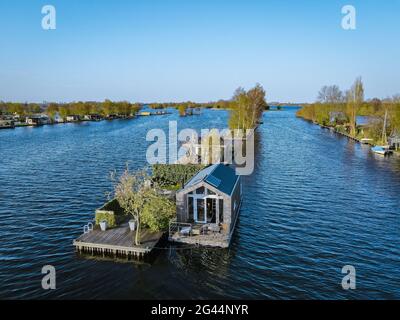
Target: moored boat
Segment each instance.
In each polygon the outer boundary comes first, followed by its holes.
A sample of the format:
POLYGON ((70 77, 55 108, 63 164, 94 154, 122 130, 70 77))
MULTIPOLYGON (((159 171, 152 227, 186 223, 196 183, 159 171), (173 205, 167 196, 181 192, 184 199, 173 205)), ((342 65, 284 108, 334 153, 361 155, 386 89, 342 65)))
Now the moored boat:
POLYGON ((373 139, 364 138, 359 141, 363 144, 372 144, 373 143, 373 139))
MULTIPOLYGON (((371 148, 372 151, 376 154, 382 155, 385 156, 393 152, 390 150, 390 146, 386 145, 383 146, 376 146, 371 148)), ((385 111, 385 115, 382 133, 382 141, 385 143, 387 143, 387 139, 386 130, 387 122, 388 110, 385 111)))
POLYGON ((388 146, 374 146, 376 147, 372 147, 371 150, 376 154, 382 155, 384 156, 390 154, 392 152, 389 148, 388 146))

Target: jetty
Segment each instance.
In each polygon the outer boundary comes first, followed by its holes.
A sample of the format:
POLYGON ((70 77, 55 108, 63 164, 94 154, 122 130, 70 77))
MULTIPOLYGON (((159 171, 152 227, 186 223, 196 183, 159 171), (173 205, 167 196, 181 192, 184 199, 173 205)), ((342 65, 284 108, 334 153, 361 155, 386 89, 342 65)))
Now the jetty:
POLYGON ((344 136, 351 140, 355 141, 359 143, 361 143, 361 140, 355 137, 354 137, 347 133, 342 132, 335 130, 334 132, 337 134, 344 136))
POLYGON ((140 245, 135 245, 135 231, 130 230, 128 223, 127 223, 120 226, 103 231, 97 227, 93 229, 86 228, 85 233, 72 242, 78 253, 90 253, 94 255, 110 256, 142 259, 153 250, 163 236, 163 232, 152 232, 147 229, 141 230, 140 245))
POLYGON ((350 134, 343 132, 339 131, 335 128, 331 126, 328 126, 320 124, 316 122, 313 122, 314 124, 319 126, 323 129, 326 129, 331 131, 339 135, 345 136, 351 140, 355 141, 359 143, 361 143, 363 142, 359 139, 350 135, 350 134))

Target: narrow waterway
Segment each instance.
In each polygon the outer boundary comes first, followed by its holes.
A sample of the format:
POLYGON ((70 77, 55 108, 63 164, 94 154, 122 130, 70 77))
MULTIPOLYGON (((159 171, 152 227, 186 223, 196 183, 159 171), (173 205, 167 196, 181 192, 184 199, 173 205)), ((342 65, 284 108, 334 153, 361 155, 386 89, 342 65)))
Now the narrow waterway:
POLYGON ((168 120, 177 120, 180 128, 225 128, 228 114, 224 111, 207 110, 200 116, 179 118, 176 113, 164 116, 77 124, 70 124, 0 131, 0 298, 57 298, 190 299, 208 298, 327 299, 400 299, 400 157, 385 158, 372 154, 368 148, 295 117, 295 109, 264 113, 264 123, 256 133, 256 162, 254 175, 244 178, 244 203, 230 250, 210 249, 186 249, 168 245, 159 249, 151 263, 118 262, 76 255, 71 242, 82 232, 83 225, 93 218, 94 210, 106 201, 106 193, 112 189, 108 174, 115 169, 120 172, 128 160, 132 169, 146 166, 146 133, 153 128, 168 129, 168 120), (41 267, 52 264, 57 269, 57 290, 45 292, 41 287, 41 267), (351 264, 357 269, 357 290, 347 292, 341 288, 341 268, 351 264))

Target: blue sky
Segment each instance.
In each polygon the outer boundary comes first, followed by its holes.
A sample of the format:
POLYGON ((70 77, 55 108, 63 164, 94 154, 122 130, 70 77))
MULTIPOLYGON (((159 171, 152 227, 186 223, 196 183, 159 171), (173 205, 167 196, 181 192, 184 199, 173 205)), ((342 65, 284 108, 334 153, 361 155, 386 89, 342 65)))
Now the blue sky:
POLYGON ((356 77, 362 76, 365 83, 367 97, 386 97, 400 92, 400 0, 342 0, 265 0, 231 1, 215 0, 62 0, 0 0, 0 101, 61 101, 114 99, 146 102, 155 101, 207 101, 230 98, 235 88, 241 86, 248 88, 258 82, 265 87, 269 101, 299 102, 314 101, 320 87, 326 84, 337 84, 343 89, 349 88, 356 77), (57 11, 57 30, 45 31, 41 28, 41 7, 47 4, 54 5, 57 11), (357 29, 349 32, 341 28, 341 7, 351 3, 357 10, 357 29))

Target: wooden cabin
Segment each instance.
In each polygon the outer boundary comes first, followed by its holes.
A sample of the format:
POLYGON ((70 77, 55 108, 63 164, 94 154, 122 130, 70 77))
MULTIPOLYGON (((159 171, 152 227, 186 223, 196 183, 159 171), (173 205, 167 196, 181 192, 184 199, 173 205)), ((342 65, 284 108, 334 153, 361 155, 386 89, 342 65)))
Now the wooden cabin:
POLYGON ((202 170, 189 181, 176 195, 177 214, 176 219, 170 223, 170 228, 169 237, 170 241, 216 247, 228 247, 234 230, 241 206, 242 192, 241 178, 236 173, 235 169, 220 163, 208 167, 202 170))
POLYGON ((11 129, 15 128, 15 124, 13 120, 10 120, 0 119, 0 129, 11 129))
POLYGON ((51 123, 50 122, 50 120, 48 116, 46 115, 33 115, 35 116, 30 116, 26 117, 26 123, 31 126, 40 126, 51 123))
POLYGON ((398 133, 396 133, 389 137, 388 142, 390 147, 395 150, 400 150, 400 134, 398 133))
POLYGON ((329 120, 331 124, 343 125, 344 124, 347 122, 347 117, 345 113, 340 111, 331 111, 333 112, 329 112, 329 120))
POLYGON ((102 116, 98 114, 86 114, 88 115, 84 115, 83 119, 86 121, 100 121, 102 120, 102 116))
POLYGON ((66 121, 69 122, 77 122, 81 120, 80 116, 78 115, 67 115, 66 117, 66 121))

